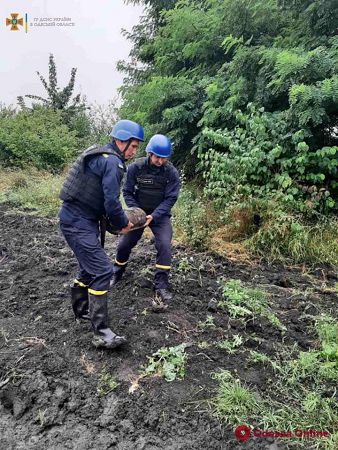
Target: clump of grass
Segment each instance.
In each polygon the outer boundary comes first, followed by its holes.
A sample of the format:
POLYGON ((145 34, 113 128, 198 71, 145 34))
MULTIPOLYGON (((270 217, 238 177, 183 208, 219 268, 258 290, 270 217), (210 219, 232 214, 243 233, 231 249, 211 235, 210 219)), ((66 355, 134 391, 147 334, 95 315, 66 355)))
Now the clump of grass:
POLYGON ((271 366, 275 372, 278 372, 284 375, 285 371, 280 363, 267 355, 262 353, 251 350, 249 353, 249 360, 253 362, 254 363, 262 363, 262 364, 271 366))
POLYGON ((334 267, 338 267, 338 242, 337 238, 338 232, 338 220, 333 217, 328 217, 320 216, 316 222, 306 222, 305 218, 276 209, 275 212, 272 208, 271 212, 266 212, 263 221, 263 225, 247 240, 245 244, 248 250, 260 256, 273 260, 283 261, 288 260, 296 263, 323 264, 328 264, 334 267))
POLYGON ((322 315, 316 317, 315 329, 322 344, 324 348, 328 345, 332 345, 333 355, 332 355, 336 360, 338 357, 338 322, 332 317, 328 315, 322 315))
POLYGON ((185 350, 187 344, 183 343, 174 347, 162 347, 150 357, 148 355, 148 364, 142 367, 142 378, 151 375, 157 375, 163 377, 166 381, 170 382, 176 379, 183 379, 185 375, 185 365, 187 357, 185 350))
POLYGON ((113 376, 108 372, 106 368, 104 368, 100 373, 98 379, 97 388, 97 392, 98 396, 102 397, 107 395, 109 393, 116 389, 119 385, 113 376))
POLYGON ((333 318, 327 315, 317 316, 315 328, 321 344, 321 349, 318 355, 321 361, 319 373, 326 378, 338 381, 338 322, 333 318))
POLYGON ((320 349, 306 352, 300 352, 298 358, 289 362, 290 370, 290 381, 294 384, 304 379, 316 381, 321 384, 324 380, 338 381, 338 322, 332 317, 326 315, 317 316, 316 318, 315 330, 318 336, 320 343, 320 349))
POLYGON ((214 414, 224 423, 232 425, 236 425, 247 422, 248 418, 252 416, 258 408, 257 400, 251 391, 241 383, 239 379, 235 379, 230 372, 226 370, 223 370, 218 373, 213 374, 213 378, 217 380, 219 384, 216 397, 212 401, 214 414))
POLYGON ((276 315, 272 313, 267 302, 266 293, 258 289, 248 288, 243 286, 240 280, 231 280, 227 281, 221 280, 223 299, 218 304, 218 306, 228 311, 231 317, 235 318, 240 317, 250 318, 258 316, 267 318, 270 323, 284 332, 287 328, 282 324, 276 315))
POLYGON ((317 350, 312 350, 304 352, 300 352, 292 358, 286 358, 277 360, 264 354, 254 351, 250 351, 249 357, 252 362, 270 365, 276 373, 280 373, 285 378, 285 384, 292 386, 296 386, 303 381, 321 384, 326 381, 338 381, 338 322, 333 318, 326 315, 316 317, 315 331, 317 334, 320 348, 317 350))

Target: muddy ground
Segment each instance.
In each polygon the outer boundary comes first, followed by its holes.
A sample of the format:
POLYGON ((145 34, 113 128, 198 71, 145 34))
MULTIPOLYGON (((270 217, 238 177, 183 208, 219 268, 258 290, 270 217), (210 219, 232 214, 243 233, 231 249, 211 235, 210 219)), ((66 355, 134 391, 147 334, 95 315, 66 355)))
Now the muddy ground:
MULTIPOLYGON (((236 441, 232 428, 222 426, 211 413, 208 405, 215 394, 216 382, 210 374, 222 368, 230 370, 253 389, 264 393, 274 376, 268 369, 248 362, 247 354, 250 348, 271 355, 276 345, 297 343, 302 350, 312 348, 315 339, 309 331, 309 317, 322 311, 335 313, 336 298, 330 289, 337 281, 336 274, 324 267, 310 271, 300 267, 288 268, 268 265, 257 261, 250 264, 238 263, 203 253, 196 253, 177 245, 174 250, 174 269, 170 278, 174 299, 172 307, 165 313, 153 313, 150 307, 152 296, 152 273, 155 253, 153 243, 146 237, 135 250, 125 278, 110 294, 110 319, 112 328, 128 337, 128 344, 121 349, 113 351, 98 351, 91 347, 91 332, 89 326, 75 325, 69 302, 69 287, 76 268, 75 260, 59 234, 56 221, 13 210, 0 204, 0 449, 54 449, 180 450, 285 449, 285 443, 252 439, 243 444, 236 441), (208 304, 212 298, 220 299, 220 289, 217 278, 234 278, 269 291, 274 311, 287 327, 284 338, 279 330, 261 321, 249 323, 245 329, 238 321, 230 319, 224 311, 209 311, 208 304), (177 345, 183 342, 188 343, 185 379, 170 382, 154 377, 140 380, 133 393, 129 390, 139 375, 140 366, 147 362, 147 357, 163 346, 177 345), (231 355, 213 345, 203 350, 196 345, 200 342, 213 343, 239 333, 247 339, 241 351, 231 355), (97 393, 98 379, 104 369, 120 383, 115 390, 100 398, 97 393), (212 315, 216 327, 202 328, 197 324, 206 320, 207 315, 212 315)), ((108 238, 107 250, 113 259, 115 238, 108 238)))

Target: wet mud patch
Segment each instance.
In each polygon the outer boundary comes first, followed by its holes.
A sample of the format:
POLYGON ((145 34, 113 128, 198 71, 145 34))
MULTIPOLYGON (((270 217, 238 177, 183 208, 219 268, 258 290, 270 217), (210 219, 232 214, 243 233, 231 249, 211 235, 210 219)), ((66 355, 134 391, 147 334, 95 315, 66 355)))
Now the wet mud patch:
MULTIPOLYGON (((91 332, 89 324, 79 325, 73 321, 69 300, 69 286, 76 268, 75 260, 59 233, 56 221, 9 209, 6 205, 0 205, 0 433, 0 449, 71 449, 166 450, 285 449, 285 443, 266 440, 238 443, 231 428, 222 426, 211 414, 208 405, 215 394, 216 382, 211 375, 221 369, 230 370, 255 391, 265 392, 274 375, 269 367, 260 367, 250 362, 248 356, 251 349, 272 356, 281 345, 297 343, 301 349, 308 350, 317 344, 311 330, 312 316, 324 311, 328 314, 335 314, 337 298, 333 288, 337 280, 336 274, 324 267, 314 271, 299 267, 287 268, 255 262, 250 266, 233 262, 205 253, 197 253, 180 246, 175 247, 171 283, 174 300, 167 312, 155 313, 151 310, 153 269, 155 260, 155 248, 149 239, 144 239, 134 251, 124 278, 110 293, 109 311, 111 327, 128 337, 128 343, 121 349, 109 352, 95 350, 91 345, 91 332), (219 280, 222 276, 226 280, 235 279, 268 292, 271 308, 288 330, 283 333, 264 319, 244 322, 229 317, 227 312, 217 307, 221 294, 219 280), (158 377, 140 377, 140 368, 147 364, 147 358, 162 347, 175 346, 186 342, 187 359, 184 379, 169 383, 158 377), (117 381, 117 387, 104 395, 98 395, 98 382, 104 370, 117 381), (232 339, 240 334, 244 343, 232 354, 217 346, 220 342, 232 339)), ((113 261, 115 241, 110 236, 107 240, 107 250, 113 261)))

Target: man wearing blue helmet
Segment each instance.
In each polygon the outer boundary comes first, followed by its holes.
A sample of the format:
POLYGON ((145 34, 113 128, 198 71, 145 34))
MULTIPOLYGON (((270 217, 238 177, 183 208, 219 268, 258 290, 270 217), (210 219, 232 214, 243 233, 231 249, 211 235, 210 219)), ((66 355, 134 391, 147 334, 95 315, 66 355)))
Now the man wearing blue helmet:
POLYGON ((109 327, 108 320, 107 293, 113 273, 111 263, 99 241, 99 223, 102 216, 107 216, 112 226, 124 233, 129 232, 133 225, 128 219, 122 208, 119 198, 122 179, 126 170, 124 161, 133 156, 144 136, 142 127, 136 123, 128 120, 119 120, 110 132, 111 142, 101 147, 95 145, 87 149, 80 155, 71 168, 59 194, 63 202, 59 212, 60 229, 78 261, 79 269, 71 291, 72 307, 76 320, 90 320, 94 332, 93 345, 98 348, 114 348, 125 342, 125 338, 114 333, 109 327))
MULTIPOLYGON (((157 134, 151 138, 146 148, 147 156, 137 160, 128 167, 123 193, 125 201, 128 207, 140 207, 147 213, 147 221, 145 226, 149 225, 155 237, 155 245, 157 252, 154 286, 155 290, 155 307, 160 306, 156 309, 166 308, 172 297, 168 289, 168 277, 171 266, 171 241, 172 237, 171 210, 178 197, 180 184, 178 172, 168 160, 171 153, 171 143, 165 135, 157 134)), ((116 284, 121 278, 126 268, 131 251, 143 234, 144 228, 133 230, 127 235, 122 236, 118 242, 112 285, 116 284)))

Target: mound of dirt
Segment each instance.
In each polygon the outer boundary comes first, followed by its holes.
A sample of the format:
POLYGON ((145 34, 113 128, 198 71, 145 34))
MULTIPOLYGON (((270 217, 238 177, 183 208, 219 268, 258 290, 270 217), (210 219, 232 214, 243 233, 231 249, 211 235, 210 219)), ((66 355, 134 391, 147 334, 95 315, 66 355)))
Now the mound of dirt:
MULTIPOLYGON (((271 353, 275 343, 282 343, 282 334, 278 329, 261 321, 249 323, 244 329, 241 321, 231 320, 225 312, 217 310, 217 301, 220 297, 219 277, 239 279, 254 286, 259 285, 269 291, 274 311, 287 327, 283 343, 297 342, 301 348, 308 349, 313 345, 313 337, 307 333, 308 316, 335 304, 332 292, 323 290, 321 282, 336 282, 335 274, 323 269, 311 274, 302 271, 298 268, 287 269, 255 263, 251 266, 238 264, 203 253, 195 253, 183 247, 174 248, 174 270, 170 277, 174 300, 167 312, 154 314, 151 309, 152 292, 152 275, 156 252, 152 242, 146 237, 134 251, 124 279, 110 293, 110 320, 112 329, 127 336, 128 344, 116 351, 98 351, 91 346, 91 331, 88 325, 78 325, 73 320, 69 299, 69 287, 76 269, 75 259, 60 235, 56 221, 12 210, 7 205, 0 205, 0 296, 0 449, 46 450, 84 449, 152 450, 283 449, 283 444, 267 440, 260 442, 250 440, 242 444, 237 441, 231 428, 222 426, 212 415, 208 406, 215 393, 216 383, 211 374, 220 369, 230 370, 254 390, 265 391, 271 373, 259 371, 247 361, 245 352, 230 354, 214 345, 203 348, 202 342, 213 343, 240 333, 245 339, 245 348, 271 353), (186 342, 187 360, 184 379, 168 382, 159 377, 140 378, 140 366, 147 364, 147 358, 163 346, 174 346, 186 342), (100 396, 97 389, 102 372, 110 374, 119 383, 115 389, 100 396), (302 294, 308 287, 312 288, 311 298, 302 294), (212 327, 206 323, 207 316, 212 316, 212 327)), ((107 250, 113 259, 115 238, 107 237, 107 250)))

